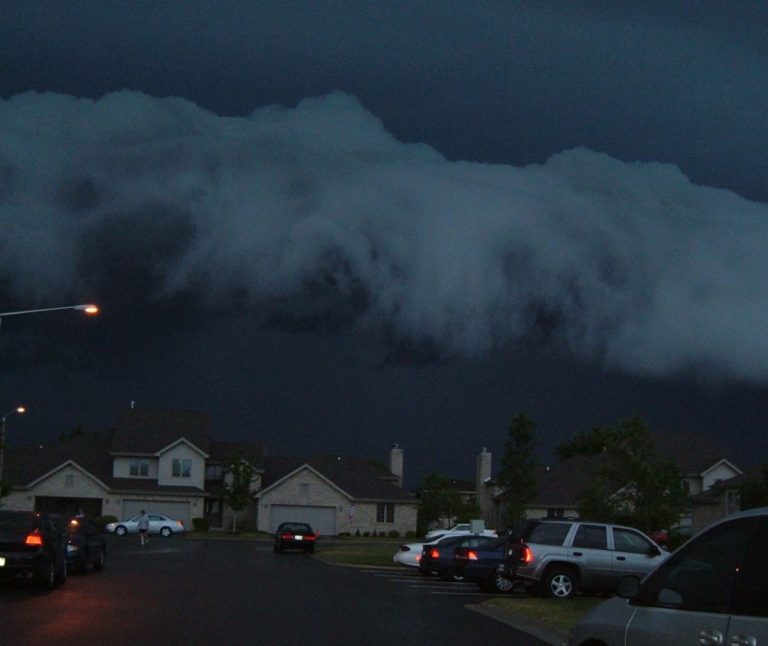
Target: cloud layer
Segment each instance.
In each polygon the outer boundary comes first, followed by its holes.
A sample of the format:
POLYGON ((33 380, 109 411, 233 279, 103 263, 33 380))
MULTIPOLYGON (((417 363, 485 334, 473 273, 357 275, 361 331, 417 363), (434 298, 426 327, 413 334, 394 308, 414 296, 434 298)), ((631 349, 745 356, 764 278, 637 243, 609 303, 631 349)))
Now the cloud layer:
POLYGON ((661 375, 689 369, 760 382, 768 376, 768 292, 763 285, 768 274, 768 207, 724 190, 693 185, 674 165, 624 162, 584 149, 565 150, 541 165, 519 167, 447 161, 430 146, 400 143, 351 96, 338 93, 303 101, 294 108, 263 107, 246 118, 221 117, 182 99, 158 99, 125 90, 94 101, 56 94, 22 94, 0 103, 0 295, 10 298, 33 295, 40 302, 61 302, 63 295, 114 293, 159 299, 193 291, 211 309, 234 300, 264 313, 263 322, 328 321, 389 332, 406 341, 433 344, 444 354, 479 355, 531 338, 565 346, 574 353, 636 374, 661 375))

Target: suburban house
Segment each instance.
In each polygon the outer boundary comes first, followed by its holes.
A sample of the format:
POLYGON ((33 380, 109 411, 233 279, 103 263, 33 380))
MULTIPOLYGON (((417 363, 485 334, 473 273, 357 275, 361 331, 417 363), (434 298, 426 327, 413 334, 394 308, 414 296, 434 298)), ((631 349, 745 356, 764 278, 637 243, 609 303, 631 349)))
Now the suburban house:
POLYGON ((389 468, 367 461, 344 457, 303 459, 266 457, 262 445, 212 442, 209 416, 200 412, 128 409, 120 414, 113 429, 94 435, 77 435, 48 444, 6 450, 5 474, 13 489, 0 503, 4 508, 82 513, 92 516, 112 515, 121 519, 131 517, 143 509, 182 520, 189 528, 194 518, 207 518, 212 529, 231 526, 234 512, 226 505, 221 486, 230 481, 229 465, 245 460, 255 473, 251 482, 252 501, 249 508, 239 513, 240 523, 269 533, 284 519, 310 519, 324 535, 356 531, 372 533, 416 531, 416 500, 402 489, 403 451, 397 447, 391 450, 389 468))
MULTIPOLYGON (((656 436, 657 446, 677 464, 683 475, 683 486, 690 495, 691 507, 680 519, 680 526, 689 526, 697 531, 713 521, 712 515, 706 516, 702 511, 703 502, 697 505, 696 501, 710 500, 705 494, 720 484, 740 475, 741 471, 709 444, 697 437, 683 434, 656 436)), ((600 466, 601 455, 586 456, 578 455, 555 465, 537 468, 537 493, 527 508, 527 518, 558 517, 578 517, 578 499, 600 466)), ((504 513, 505 492, 491 475, 491 454, 485 448, 477 457, 476 485, 479 505, 487 526, 506 528, 504 513)), ((719 517, 726 515, 732 507, 721 505, 718 509, 719 517)))
POLYGON ((759 481, 763 479, 763 465, 758 465, 740 474, 730 478, 717 481, 710 487, 691 496, 692 510, 692 526, 697 527, 705 527, 720 518, 741 510, 740 489, 749 480, 759 481))

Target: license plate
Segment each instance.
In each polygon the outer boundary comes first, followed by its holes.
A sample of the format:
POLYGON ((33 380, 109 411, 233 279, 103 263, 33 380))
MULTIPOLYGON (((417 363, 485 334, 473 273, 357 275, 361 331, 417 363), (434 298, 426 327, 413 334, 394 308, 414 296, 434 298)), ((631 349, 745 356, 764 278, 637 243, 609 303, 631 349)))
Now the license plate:
POLYGON ((0 567, 4 567, 5 565, 6 560, 5 557, 0 556, 0 567))
POLYGON ((295 540, 299 541, 303 540, 303 536, 301 535, 295 535, 294 538, 295 540))

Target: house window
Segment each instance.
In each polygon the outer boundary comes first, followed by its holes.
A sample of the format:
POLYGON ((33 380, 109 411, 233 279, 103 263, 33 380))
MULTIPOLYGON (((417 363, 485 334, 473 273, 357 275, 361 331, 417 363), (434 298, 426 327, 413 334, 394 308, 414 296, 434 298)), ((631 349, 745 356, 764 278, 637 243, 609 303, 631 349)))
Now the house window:
POLYGON ((377 523, 394 523, 394 515, 395 507, 394 503, 377 503, 377 523))
POLYGON ((173 477, 191 477, 191 459, 174 459, 172 462, 172 473, 173 477))
POLYGON ((132 458, 130 464, 130 476, 149 476, 149 463, 147 459, 132 458))

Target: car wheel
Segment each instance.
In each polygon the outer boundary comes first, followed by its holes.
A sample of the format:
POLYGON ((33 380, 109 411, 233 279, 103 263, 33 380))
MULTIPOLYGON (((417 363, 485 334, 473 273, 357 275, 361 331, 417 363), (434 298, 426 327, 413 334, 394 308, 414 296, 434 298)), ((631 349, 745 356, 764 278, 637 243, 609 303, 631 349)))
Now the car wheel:
POLYGON ((570 599, 576 594, 578 587, 577 577, 573 570, 566 568, 554 567, 548 571, 544 579, 544 595, 550 597, 564 599, 570 599))
POLYGON ((498 572, 492 572, 489 578, 489 586, 491 590, 503 594, 511 592, 515 586, 515 582, 498 572))
POLYGON ((102 571, 104 567, 105 563, 105 548, 100 549, 97 557, 93 564, 94 571, 102 571))
POLYGON ((115 533, 118 537, 122 537, 126 535, 127 533, 127 529, 126 527, 122 525, 118 525, 115 529, 115 533))
POLYGON ((39 587, 45 590, 51 590, 55 587, 56 579, 55 565, 51 557, 46 563, 45 567, 41 573, 38 581, 39 587))
POLYGON ((167 538, 171 536, 173 532, 172 531, 169 527, 162 527, 159 533, 163 538, 167 538))

